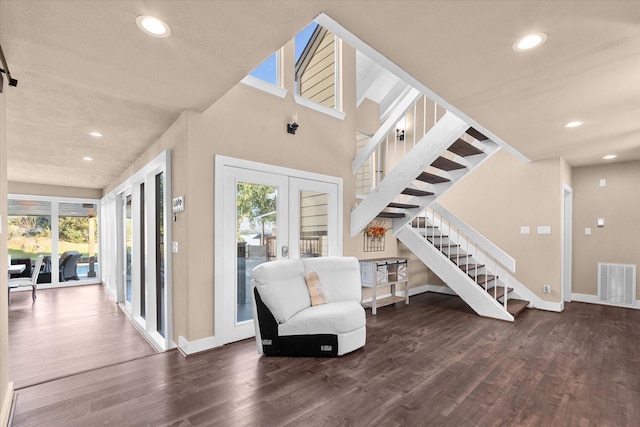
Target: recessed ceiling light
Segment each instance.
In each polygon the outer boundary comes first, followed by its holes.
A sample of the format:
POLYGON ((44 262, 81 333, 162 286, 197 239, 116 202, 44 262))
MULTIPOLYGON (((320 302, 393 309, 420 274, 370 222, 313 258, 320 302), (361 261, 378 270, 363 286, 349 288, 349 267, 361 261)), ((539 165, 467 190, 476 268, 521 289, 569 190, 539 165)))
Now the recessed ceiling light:
POLYGON ((540 46, 546 41, 548 37, 546 33, 534 33, 526 36, 517 40, 512 46, 513 50, 520 52, 523 51, 527 51, 540 46))
POLYGON ((97 137, 101 137, 103 136, 102 133, 101 133, 97 131, 93 131, 89 133, 92 136, 97 137))
POLYGON ((91 161, 94 159, 88 156, 86 156, 82 158, 83 160, 87 161, 91 161))
POLYGON ((562 126, 565 128, 573 128, 581 126, 584 123, 580 121, 572 121, 567 123, 566 123, 562 126))
POLYGON ((170 27, 164 22, 158 18, 150 16, 145 15, 141 15, 136 18, 136 23, 139 28, 144 32, 152 36, 157 37, 167 37, 170 35, 171 31, 170 27))
POLYGON ((613 159, 617 157, 617 155, 611 154, 610 155, 606 155, 602 158, 605 160, 609 160, 613 159))

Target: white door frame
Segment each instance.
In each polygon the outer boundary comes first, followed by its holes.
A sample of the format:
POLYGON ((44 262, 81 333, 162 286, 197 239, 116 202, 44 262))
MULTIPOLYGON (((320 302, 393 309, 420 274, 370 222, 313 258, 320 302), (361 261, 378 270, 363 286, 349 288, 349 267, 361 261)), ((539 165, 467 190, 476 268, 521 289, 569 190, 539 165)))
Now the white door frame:
POLYGON ((572 218, 573 192, 572 188, 563 183, 562 192, 562 233, 561 237, 562 241, 562 258, 561 267, 562 273, 561 277, 562 282, 561 291, 561 306, 563 307, 565 301, 572 302, 572 218))
MULTIPOLYGON (((225 168, 229 167, 245 169, 252 171, 281 175, 289 177, 335 184, 337 188, 337 217, 336 232, 338 237, 335 243, 335 256, 341 256, 343 249, 343 182, 342 178, 308 172, 246 160, 216 155, 215 160, 214 181, 214 216, 216 220, 214 226, 214 236, 225 236, 225 203, 229 202, 225 195, 225 168)), ((230 271, 235 275, 236 265, 226 266, 225 261, 225 238, 214 238, 214 333, 213 346, 223 345, 227 341, 225 335, 225 312, 229 313, 229 309, 225 310, 224 285, 230 271)), ((235 233, 233 237, 235 243, 235 233)))

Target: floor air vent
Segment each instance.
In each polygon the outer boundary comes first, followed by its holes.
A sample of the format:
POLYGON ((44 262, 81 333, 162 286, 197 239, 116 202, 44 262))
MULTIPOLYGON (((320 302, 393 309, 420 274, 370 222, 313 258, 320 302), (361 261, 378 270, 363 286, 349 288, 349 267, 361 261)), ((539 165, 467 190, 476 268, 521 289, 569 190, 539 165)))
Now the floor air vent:
POLYGON ((629 307, 636 307, 636 265, 611 264, 605 263, 598 263, 598 301, 614 305, 629 307))

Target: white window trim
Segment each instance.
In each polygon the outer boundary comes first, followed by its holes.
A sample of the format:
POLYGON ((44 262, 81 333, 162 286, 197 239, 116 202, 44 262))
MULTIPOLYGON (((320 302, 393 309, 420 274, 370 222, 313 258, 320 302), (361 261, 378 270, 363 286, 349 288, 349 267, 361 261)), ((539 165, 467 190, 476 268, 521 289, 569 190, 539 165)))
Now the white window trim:
POLYGON ((302 106, 335 118, 340 120, 344 120, 346 116, 345 112, 338 111, 320 104, 312 101, 297 94, 294 94, 294 99, 295 103, 302 106))
POLYGON ((286 89, 274 85, 259 79, 250 75, 245 76, 240 82, 248 86, 276 96, 282 99, 286 97, 288 91, 286 89))

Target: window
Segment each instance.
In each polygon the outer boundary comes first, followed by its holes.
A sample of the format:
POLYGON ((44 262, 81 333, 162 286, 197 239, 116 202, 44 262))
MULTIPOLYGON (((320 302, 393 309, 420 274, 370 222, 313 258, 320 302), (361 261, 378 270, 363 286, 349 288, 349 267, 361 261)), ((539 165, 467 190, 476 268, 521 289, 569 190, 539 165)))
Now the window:
POLYGON ((65 199, 37 196, 10 195, 8 202, 8 252, 14 263, 34 262, 39 254, 45 256, 38 280, 44 289, 62 284, 66 286, 87 283, 95 283, 100 282, 98 250, 99 246, 98 235, 98 204, 96 200, 65 199), (72 252, 79 252, 79 257, 68 258, 72 252))
POLYGON ((337 62, 338 45, 336 36, 313 21, 295 37, 295 72, 296 92, 301 97, 331 109, 340 110, 338 93, 338 66, 337 62))
POLYGON ((281 86, 280 82, 279 69, 279 52, 275 52, 253 70, 251 72, 249 75, 258 79, 262 81, 266 82, 275 86, 281 86))

